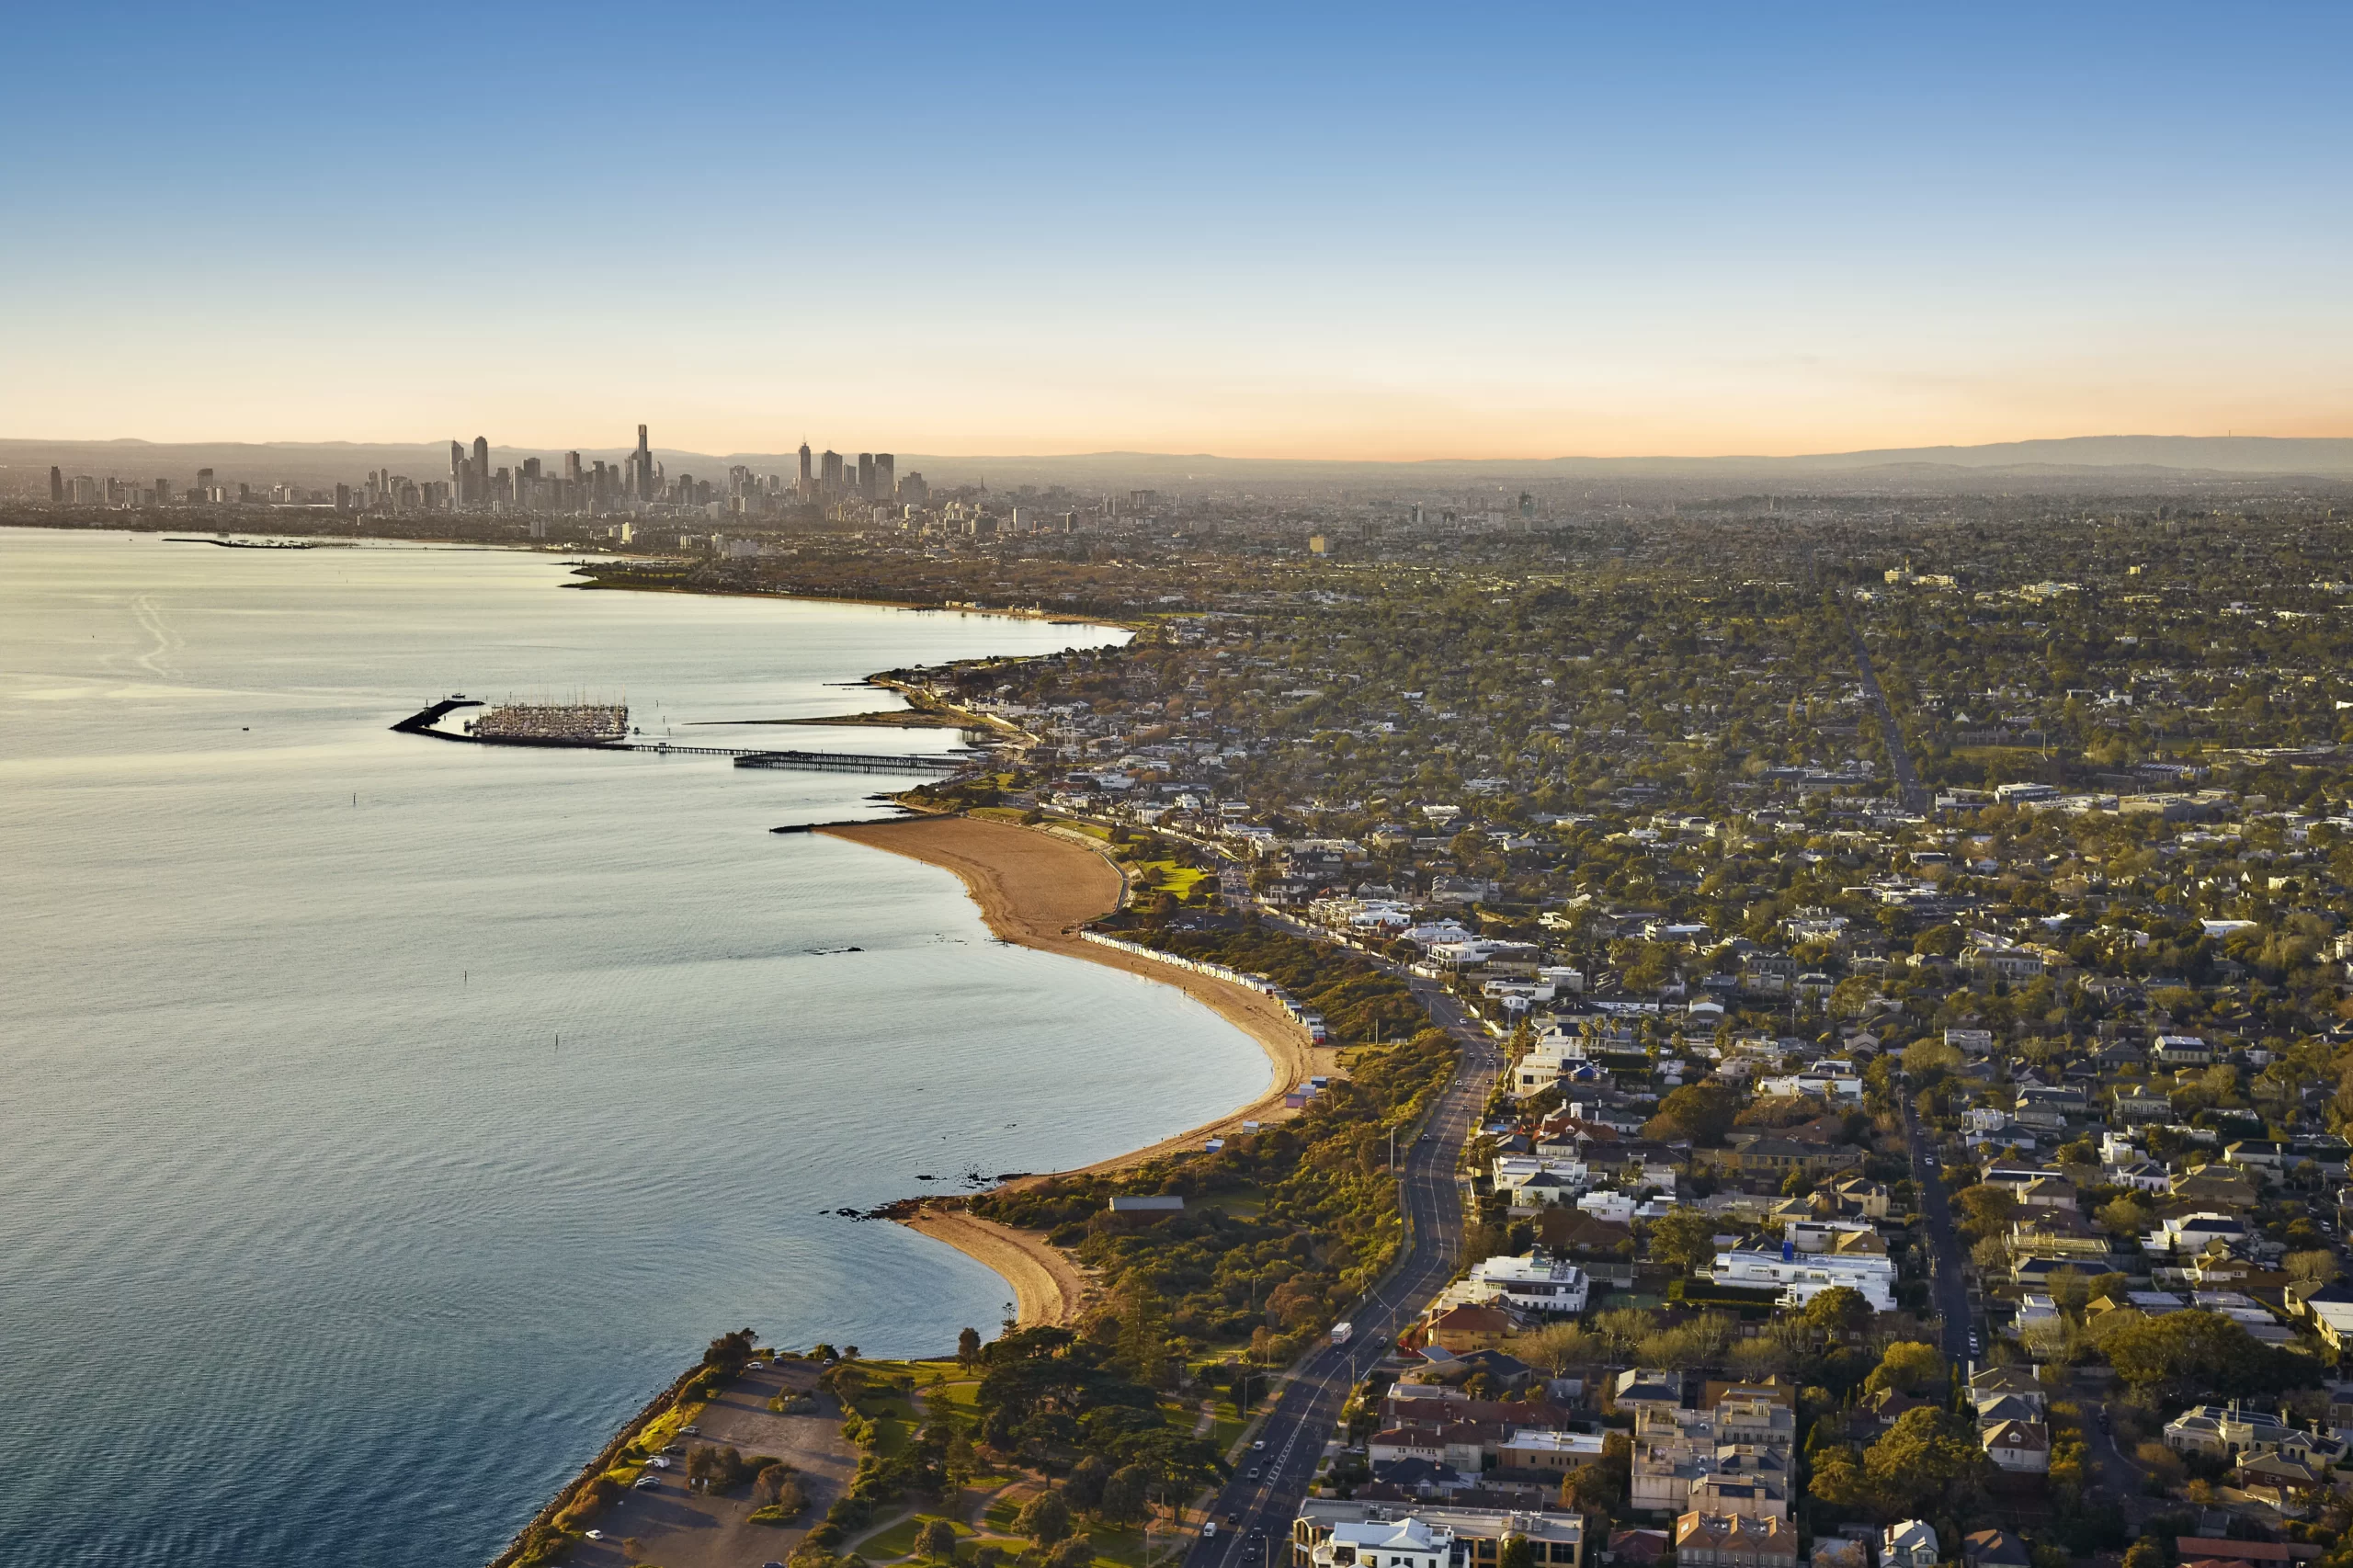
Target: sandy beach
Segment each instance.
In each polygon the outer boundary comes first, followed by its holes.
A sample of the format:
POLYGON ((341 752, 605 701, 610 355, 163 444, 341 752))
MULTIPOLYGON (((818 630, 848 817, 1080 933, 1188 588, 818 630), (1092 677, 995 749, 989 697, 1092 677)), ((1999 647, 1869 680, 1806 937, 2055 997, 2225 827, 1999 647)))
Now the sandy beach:
MULTIPOLYGON (((1290 1116, 1282 1098, 1312 1076, 1337 1072, 1335 1052, 1313 1047, 1305 1032, 1278 1003, 1245 987, 1084 941, 1077 933, 1086 925, 1117 910, 1124 888, 1121 873, 1108 857, 1072 835, 963 816, 922 818, 823 828, 824 833, 952 870, 963 882, 991 931, 1003 940, 1118 969, 1183 990, 1250 1035, 1267 1054, 1272 1074, 1265 1094, 1223 1118, 1083 1169, 1109 1172, 1200 1144, 1209 1138, 1238 1131, 1245 1120, 1272 1121, 1290 1116)), ((1034 1234, 987 1223, 944 1205, 926 1205, 910 1224, 998 1270, 1015 1290, 1022 1323, 1067 1321, 1081 1310, 1085 1283, 1067 1256, 1034 1234)))

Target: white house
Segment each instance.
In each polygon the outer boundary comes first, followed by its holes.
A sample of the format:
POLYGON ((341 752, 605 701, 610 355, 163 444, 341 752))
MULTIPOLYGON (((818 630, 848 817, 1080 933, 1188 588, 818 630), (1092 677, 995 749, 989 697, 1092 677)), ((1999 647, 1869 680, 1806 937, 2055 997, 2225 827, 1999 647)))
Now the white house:
POLYGON ((1998 1467, 2012 1473, 2047 1473, 2051 1460, 2048 1429, 2039 1423, 2010 1418, 1990 1426, 1981 1433, 1981 1444, 1998 1467))
POLYGON ((1454 1547, 1454 1533, 1449 1529, 1409 1516, 1395 1521, 1370 1520, 1334 1524, 1329 1537, 1316 1545, 1310 1555, 1315 1568, 1449 1568, 1454 1547))
POLYGON ((1859 1291, 1877 1312, 1893 1311, 1895 1304, 1893 1290, 1896 1269, 1888 1256, 1869 1255, 1801 1254, 1792 1244, 1785 1243, 1779 1252, 1736 1248, 1716 1254, 1711 1273, 1716 1284, 1753 1288, 1779 1287, 1781 1305, 1802 1307, 1824 1290, 1842 1286, 1859 1291))
POLYGON ((1940 1558, 1939 1545, 1935 1531, 1926 1521, 1914 1519, 1902 1521, 1888 1527, 1881 1540, 1881 1568, 1935 1568, 1940 1558))
POLYGON ((1467 1294, 1472 1300, 1502 1300, 1513 1306, 1545 1313, 1575 1314, 1586 1310, 1591 1282, 1574 1263, 1551 1256, 1539 1247, 1526 1256, 1495 1256, 1474 1264, 1466 1281, 1467 1294))

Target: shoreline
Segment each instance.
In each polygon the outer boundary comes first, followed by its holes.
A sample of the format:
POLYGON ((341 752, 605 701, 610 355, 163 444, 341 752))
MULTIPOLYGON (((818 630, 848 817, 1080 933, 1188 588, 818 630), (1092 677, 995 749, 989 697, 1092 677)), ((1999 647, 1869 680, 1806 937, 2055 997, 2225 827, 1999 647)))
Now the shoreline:
MULTIPOLYGON (((1245 1121, 1273 1122, 1297 1114, 1284 1107, 1284 1096, 1313 1076, 1336 1074, 1336 1051, 1312 1045, 1303 1028, 1275 1001, 1245 987, 1085 941, 1078 932, 1120 906, 1125 877, 1106 855, 1066 835, 964 816, 934 816, 816 828, 816 832, 919 860, 957 874, 994 935, 1010 943, 1102 965, 1177 988, 1254 1039, 1268 1059, 1269 1085, 1258 1096, 1226 1115, 1141 1148, 1054 1175, 1109 1173, 1200 1146, 1209 1138, 1238 1131, 1245 1121)), ((979 1220, 949 1201, 926 1199, 898 1221, 996 1270, 1015 1291, 1022 1324, 1070 1322, 1084 1308, 1085 1283, 1070 1258, 1039 1235, 979 1220)))

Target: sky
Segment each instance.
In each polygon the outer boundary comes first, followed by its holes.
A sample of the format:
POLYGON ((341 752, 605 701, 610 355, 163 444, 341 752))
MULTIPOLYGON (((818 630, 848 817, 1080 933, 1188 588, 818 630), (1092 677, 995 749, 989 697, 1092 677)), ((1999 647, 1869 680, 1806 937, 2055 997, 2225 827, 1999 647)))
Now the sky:
POLYGON ((662 445, 717 452, 818 447, 988 454, 1132 450, 1347 459, 1807 452, 2099 434, 2353 436, 2353 95, 2343 86, 2353 7, 2331 6, 1080 6, 84 4, 18 12, 0 117, 0 437, 174 440, 493 440, 543 447, 625 445, 643 420, 662 445))

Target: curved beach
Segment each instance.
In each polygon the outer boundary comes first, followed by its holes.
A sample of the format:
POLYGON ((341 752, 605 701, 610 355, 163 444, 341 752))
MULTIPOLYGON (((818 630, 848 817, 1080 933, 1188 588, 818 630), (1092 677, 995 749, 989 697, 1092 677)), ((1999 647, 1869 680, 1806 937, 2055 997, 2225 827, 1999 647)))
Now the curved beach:
MULTIPOLYGON (((1245 987, 1086 941, 1079 931, 1120 907, 1123 877, 1108 858, 1071 835, 969 817, 941 816, 827 827, 818 831, 949 869, 961 880, 993 934, 1002 940, 1117 969, 1182 990, 1245 1031, 1264 1049, 1271 1067, 1269 1086, 1261 1096, 1219 1119, 1080 1169, 1110 1172, 1199 1145, 1208 1138, 1238 1131, 1245 1120, 1270 1121, 1289 1116, 1283 1098, 1312 1076, 1336 1071, 1335 1052, 1313 1047, 1303 1028, 1275 1001, 1245 987)), ((1085 1283, 1067 1256, 1037 1235, 979 1221, 959 1210, 926 1205, 908 1223, 994 1268, 1014 1288, 1022 1323, 1068 1322, 1082 1311, 1085 1283)))

